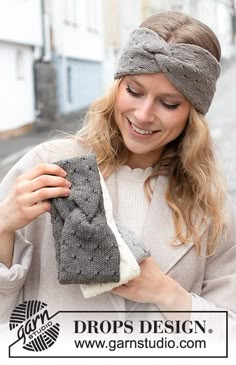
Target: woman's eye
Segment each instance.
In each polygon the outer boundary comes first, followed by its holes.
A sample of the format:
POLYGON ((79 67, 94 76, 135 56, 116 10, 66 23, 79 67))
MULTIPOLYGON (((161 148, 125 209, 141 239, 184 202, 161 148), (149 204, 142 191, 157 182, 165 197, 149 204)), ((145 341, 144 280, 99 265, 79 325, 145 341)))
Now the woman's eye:
POLYGON ((173 110, 174 109, 178 109, 176 108, 180 105, 178 104, 170 104, 166 103, 163 101, 161 101, 161 103, 165 108, 173 110))
POLYGON ((136 97, 138 97, 142 95, 143 94, 138 93, 134 91, 128 86, 127 85, 126 90, 127 92, 136 97))

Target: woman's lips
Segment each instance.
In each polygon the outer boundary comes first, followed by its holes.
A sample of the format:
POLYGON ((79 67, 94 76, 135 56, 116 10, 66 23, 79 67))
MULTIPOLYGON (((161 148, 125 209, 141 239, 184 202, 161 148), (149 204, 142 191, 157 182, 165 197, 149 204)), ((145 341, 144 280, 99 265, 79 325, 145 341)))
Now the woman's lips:
POLYGON ((160 132, 160 130, 155 131, 142 129, 137 127, 127 118, 129 125, 129 127, 133 135, 138 136, 142 138, 145 138, 150 137, 158 132, 160 132))

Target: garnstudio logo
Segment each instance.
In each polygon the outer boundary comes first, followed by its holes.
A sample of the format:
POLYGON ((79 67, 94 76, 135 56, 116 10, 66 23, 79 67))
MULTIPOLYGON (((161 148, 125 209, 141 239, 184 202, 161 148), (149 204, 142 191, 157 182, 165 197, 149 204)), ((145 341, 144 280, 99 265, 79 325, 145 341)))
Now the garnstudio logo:
POLYGON ((10 318, 9 325, 10 330, 17 329, 17 339, 23 341, 23 348, 30 351, 36 352, 43 351, 51 347, 56 341, 59 335, 60 327, 59 323, 54 323, 50 317, 46 308, 48 305, 40 301, 30 300, 31 301, 26 301, 16 306, 12 313, 10 318))

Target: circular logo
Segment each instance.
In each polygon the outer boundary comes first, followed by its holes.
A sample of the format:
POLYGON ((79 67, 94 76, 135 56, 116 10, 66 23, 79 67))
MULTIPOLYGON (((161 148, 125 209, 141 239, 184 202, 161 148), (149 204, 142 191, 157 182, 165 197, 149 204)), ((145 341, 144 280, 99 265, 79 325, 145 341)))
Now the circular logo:
POLYGON ((18 340, 23 340, 23 348, 27 350, 37 352, 46 350, 54 344, 59 336, 60 326, 58 323, 54 323, 50 317, 47 310, 47 304, 40 301, 30 300, 31 301, 26 301, 16 306, 12 313, 10 318, 9 325, 10 330, 17 328, 17 334, 18 340))

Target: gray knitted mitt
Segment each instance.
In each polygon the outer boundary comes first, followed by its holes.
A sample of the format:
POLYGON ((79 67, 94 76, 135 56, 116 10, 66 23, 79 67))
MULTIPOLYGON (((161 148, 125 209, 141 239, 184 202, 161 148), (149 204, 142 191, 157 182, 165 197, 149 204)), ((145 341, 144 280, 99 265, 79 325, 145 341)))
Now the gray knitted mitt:
POLYGON ((67 172, 67 178, 71 183, 71 195, 67 198, 58 198, 52 199, 51 219, 55 243, 57 266, 58 264, 58 279, 61 284, 70 284, 77 283, 81 284, 115 282, 119 282, 120 278, 120 255, 115 236, 106 221, 102 192, 95 154, 83 156, 55 162, 67 172))

